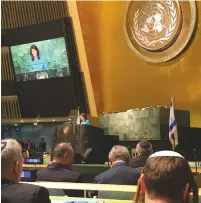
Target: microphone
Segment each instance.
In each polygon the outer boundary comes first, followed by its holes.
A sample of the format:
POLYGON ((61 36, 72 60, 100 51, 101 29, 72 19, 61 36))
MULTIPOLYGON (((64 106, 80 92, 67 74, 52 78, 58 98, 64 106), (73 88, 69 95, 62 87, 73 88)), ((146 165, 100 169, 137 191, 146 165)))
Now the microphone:
POLYGON ((196 149, 193 149, 193 154, 195 163, 196 171, 196 175, 197 173, 197 162, 196 149))
POLYGON ((40 118, 40 115, 37 115, 37 118, 36 116, 35 120, 40 118))
POLYGON ((77 124, 80 124, 80 107, 78 105, 77 109, 78 111, 77 120, 77 124))
POLYGON ((39 121, 38 119, 40 118, 40 115, 36 115, 38 116, 34 119, 34 126, 38 126, 37 125, 39 121))

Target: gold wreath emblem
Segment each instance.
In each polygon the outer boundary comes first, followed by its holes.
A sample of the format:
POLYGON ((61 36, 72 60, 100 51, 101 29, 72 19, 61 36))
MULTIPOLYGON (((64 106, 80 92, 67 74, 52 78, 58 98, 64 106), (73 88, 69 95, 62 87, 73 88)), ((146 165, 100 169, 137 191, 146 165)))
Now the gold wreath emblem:
POLYGON ((171 18, 169 28, 168 27, 164 37, 160 38, 161 39, 153 40, 149 41, 145 35, 141 32, 138 26, 139 9, 135 12, 134 21, 134 28, 135 34, 140 42, 146 45, 146 46, 150 46, 152 45, 154 47, 156 43, 162 43, 162 44, 169 39, 172 35, 176 26, 177 19, 177 15, 176 10, 174 4, 175 3, 171 0, 165 0, 165 1, 168 6, 170 10, 171 18))

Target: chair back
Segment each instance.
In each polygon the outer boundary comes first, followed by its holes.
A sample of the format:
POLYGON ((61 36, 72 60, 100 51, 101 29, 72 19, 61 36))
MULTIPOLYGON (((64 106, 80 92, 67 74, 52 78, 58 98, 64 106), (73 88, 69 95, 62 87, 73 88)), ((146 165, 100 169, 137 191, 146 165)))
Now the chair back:
POLYGON ((139 172, 143 172, 142 171, 144 167, 140 167, 136 168, 139 172))
POLYGON ((112 191, 99 191, 98 194, 98 198, 103 199, 110 199, 125 200, 133 200, 133 198, 135 194, 134 192, 128 192, 112 191))
POLYGON ((200 173, 196 175, 195 178, 198 188, 201 188, 201 173, 200 173))
POLYGON ((52 189, 48 188, 49 194, 51 196, 65 196, 65 194, 63 190, 61 189, 54 189, 50 188, 52 189))

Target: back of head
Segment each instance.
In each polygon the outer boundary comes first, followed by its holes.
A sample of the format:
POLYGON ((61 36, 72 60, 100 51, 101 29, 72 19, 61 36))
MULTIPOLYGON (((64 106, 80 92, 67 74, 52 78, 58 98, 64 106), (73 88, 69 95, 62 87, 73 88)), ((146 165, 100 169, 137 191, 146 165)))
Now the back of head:
POLYGON ((11 181, 19 181, 21 176, 23 159, 22 154, 22 149, 20 145, 16 140, 12 139, 8 139, 6 140, 2 140, 1 143, 1 172, 2 178, 9 178, 14 179, 11 181), (18 168, 15 168, 16 167, 18 168))
POLYGON ((56 146, 54 150, 54 152, 53 159, 54 157, 54 162, 60 162, 61 164, 68 165, 72 165, 74 157, 74 151, 70 143, 61 143, 57 145, 56 146))
POLYGON ((119 161, 119 160, 123 161, 127 163, 129 162, 130 156, 128 149, 126 147, 119 145, 115 145, 117 146, 114 146, 111 150, 109 154, 109 160, 115 162, 115 161, 119 161))
POLYGON ((148 156, 152 154, 153 152, 152 146, 151 143, 147 142, 149 141, 144 140, 142 141, 140 141, 137 145, 136 149, 136 153, 141 156, 148 156))
POLYGON ((194 197, 194 202, 198 202, 197 198, 197 186, 192 173, 189 165, 186 159, 185 159, 179 154, 175 152, 162 151, 154 154, 148 159, 142 173, 143 173, 144 184, 147 195, 153 198, 160 198, 162 197, 167 199, 171 202, 187 202, 184 197, 185 190, 187 194, 192 189, 194 197))

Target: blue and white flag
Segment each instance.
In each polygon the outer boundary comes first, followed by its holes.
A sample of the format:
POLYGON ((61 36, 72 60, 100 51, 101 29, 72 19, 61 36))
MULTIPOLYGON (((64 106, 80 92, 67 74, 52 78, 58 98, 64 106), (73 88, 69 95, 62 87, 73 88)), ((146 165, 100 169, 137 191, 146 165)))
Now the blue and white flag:
POLYGON ((178 135, 177 128, 177 124, 175 119, 174 110, 173 98, 171 98, 170 112, 169 119, 169 139, 172 145, 174 151, 175 148, 178 144, 178 135))

